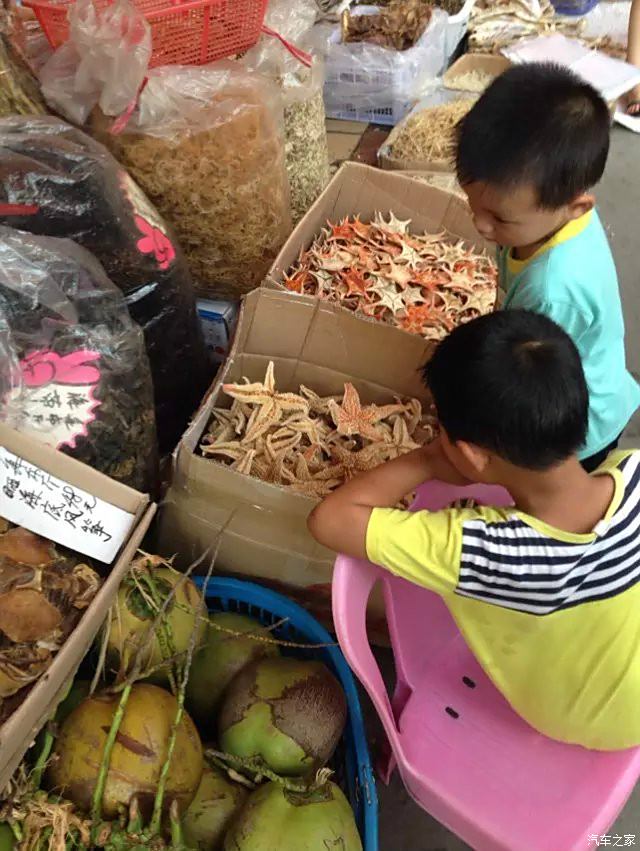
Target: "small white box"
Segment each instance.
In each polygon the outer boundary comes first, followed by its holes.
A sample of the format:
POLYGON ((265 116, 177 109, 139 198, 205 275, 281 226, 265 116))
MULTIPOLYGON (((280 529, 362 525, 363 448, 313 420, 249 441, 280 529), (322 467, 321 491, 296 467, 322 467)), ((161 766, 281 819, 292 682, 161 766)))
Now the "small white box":
POLYGON ((197 311, 202 326, 205 343, 211 354, 214 361, 220 363, 224 361, 228 354, 237 322, 239 310, 239 302, 199 299, 197 303, 197 311))

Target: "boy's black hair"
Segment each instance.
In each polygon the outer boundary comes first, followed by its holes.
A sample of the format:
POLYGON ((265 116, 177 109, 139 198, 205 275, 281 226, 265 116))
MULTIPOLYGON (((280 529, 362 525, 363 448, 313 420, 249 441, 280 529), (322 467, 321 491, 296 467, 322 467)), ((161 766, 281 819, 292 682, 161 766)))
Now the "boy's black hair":
POLYGON ((545 470, 575 453, 585 441, 588 421, 588 392, 580 357, 572 340, 561 327, 543 315, 527 311, 511 310, 492 313, 459 326, 439 344, 432 358, 423 368, 423 377, 433 395, 439 419, 451 441, 463 440, 489 450, 517 466, 533 470, 545 470))
POLYGON ((512 67, 496 79, 458 124, 456 168, 460 184, 480 182, 506 187, 531 183, 537 191, 540 206, 547 209, 558 209, 601 180, 607 160, 610 138, 610 115, 606 103, 596 90, 566 68, 549 63, 530 63, 512 67))

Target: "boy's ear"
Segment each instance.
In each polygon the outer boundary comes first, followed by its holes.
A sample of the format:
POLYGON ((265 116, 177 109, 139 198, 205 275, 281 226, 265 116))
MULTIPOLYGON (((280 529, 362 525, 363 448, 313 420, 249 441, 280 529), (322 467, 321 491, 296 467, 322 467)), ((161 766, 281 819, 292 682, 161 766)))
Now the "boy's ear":
POLYGON ((595 195, 585 192, 579 195, 568 205, 571 218, 576 219, 593 209, 595 205, 595 195))
POLYGON ((456 441, 455 446, 462 456, 466 464, 481 478, 490 463, 490 454, 484 449, 472 443, 464 441, 456 441))

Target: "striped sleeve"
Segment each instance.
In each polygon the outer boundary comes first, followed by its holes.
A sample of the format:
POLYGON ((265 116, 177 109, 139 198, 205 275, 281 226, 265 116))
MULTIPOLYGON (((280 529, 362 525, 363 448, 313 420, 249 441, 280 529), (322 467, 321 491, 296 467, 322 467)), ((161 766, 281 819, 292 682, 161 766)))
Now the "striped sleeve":
POLYGON ((369 560, 410 581, 441 594, 452 593, 455 589, 458 579, 462 541, 462 518, 469 510, 447 510, 436 512, 421 511, 413 513, 395 509, 377 509, 373 510, 367 529, 366 546, 369 560))

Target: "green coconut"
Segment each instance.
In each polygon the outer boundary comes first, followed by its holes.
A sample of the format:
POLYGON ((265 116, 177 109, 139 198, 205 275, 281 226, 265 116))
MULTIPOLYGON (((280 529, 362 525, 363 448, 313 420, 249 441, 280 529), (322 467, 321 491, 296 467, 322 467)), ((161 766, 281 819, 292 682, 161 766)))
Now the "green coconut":
POLYGON ((212 724, 225 690, 233 678, 250 662, 260 658, 279 656, 278 645, 257 640, 261 638, 272 638, 272 634, 257 621, 247 616, 229 612, 212 614, 209 619, 210 624, 207 630, 204 644, 195 657, 192 666, 187 691, 187 708, 194 719, 204 727, 212 724), (237 633, 250 633, 252 637, 231 634, 223 630, 230 630, 237 633))
MULTIPOLYGON (((137 799, 140 810, 146 817, 150 815, 161 771, 167 757, 169 741, 178 706, 176 697, 156 686, 142 682, 132 687, 111 755, 102 802, 104 818, 116 818, 122 808, 128 809, 133 799, 137 799)), ((83 812, 90 810, 108 734, 121 697, 102 692, 86 699, 70 713, 61 726, 47 774, 47 787, 72 801, 83 812)), ((189 716, 185 712, 180 722, 168 774, 164 803, 167 810, 175 800, 180 812, 184 812, 195 796, 203 770, 202 746, 196 728, 189 716)))
MULTIPOLYGON (((134 560, 129 574, 121 584, 112 609, 108 630, 107 652, 110 665, 128 672, 137 659, 143 670, 155 669, 165 659, 185 654, 195 631, 196 648, 203 642, 207 623, 207 609, 201 595, 193 582, 175 570, 158 556, 145 556, 134 560), (172 598, 156 628, 153 636, 149 636, 149 629, 156 619, 159 607, 173 594, 172 598)), ((153 680, 161 684, 166 681, 166 674, 156 672, 153 680)))
POLYGON ((304 793, 292 792, 277 783, 269 782, 251 794, 247 803, 225 837, 223 851, 362 851, 362 844, 350 805, 339 787, 329 781, 316 791, 304 793))
POLYGON ((218 769, 205 765, 199 787, 193 800, 186 812, 182 821, 183 835, 186 845, 195 851, 220 851, 224 837, 232 819, 239 811, 246 801, 248 794, 246 789, 230 780, 218 769))
POLYGON ((331 757, 343 731, 346 719, 346 700, 340 684, 321 662, 282 657, 260 659, 246 666, 234 679, 226 691, 218 719, 219 737, 222 750, 237 757, 257 760, 278 774, 285 776, 304 776, 325 765, 331 757))

